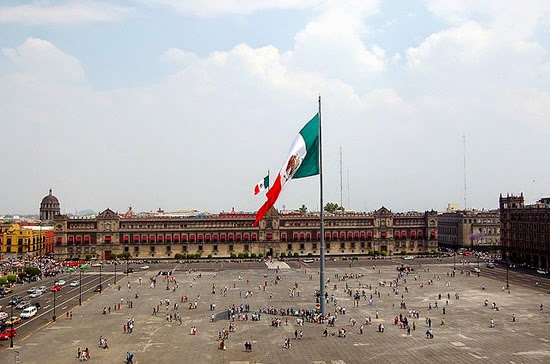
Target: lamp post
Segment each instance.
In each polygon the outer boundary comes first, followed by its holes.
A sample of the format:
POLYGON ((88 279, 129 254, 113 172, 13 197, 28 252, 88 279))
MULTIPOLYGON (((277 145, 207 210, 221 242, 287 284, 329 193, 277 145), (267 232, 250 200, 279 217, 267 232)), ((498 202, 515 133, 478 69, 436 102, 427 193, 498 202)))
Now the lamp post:
POLYGON ((506 287, 508 291, 509 289, 509 262, 507 258, 506 263, 506 287))
POLYGON ((13 306, 15 305, 11 304, 10 307, 10 318, 11 324, 10 343, 10 348, 13 348, 14 344, 13 346, 13 306))
POLYGON ((56 292, 58 291, 54 290, 53 293, 54 294, 53 297, 54 297, 53 302, 53 314, 52 321, 56 322, 56 292))
POLYGON ((117 269, 117 262, 115 259, 114 264, 114 285, 116 285, 116 281, 117 269))
POLYGON ((80 266, 79 269, 79 275, 80 279, 79 286, 79 306, 81 306, 82 300, 82 270, 80 266))
POLYGON ((124 253, 126 254, 126 276, 128 277, 129 272, 128 267, 129 254, 128 252, 124 253))
POLYGON ((100 264, 99 266, 100 270, 99 274, 99 278, 100 294, 102 291, 102 265, 100 264))

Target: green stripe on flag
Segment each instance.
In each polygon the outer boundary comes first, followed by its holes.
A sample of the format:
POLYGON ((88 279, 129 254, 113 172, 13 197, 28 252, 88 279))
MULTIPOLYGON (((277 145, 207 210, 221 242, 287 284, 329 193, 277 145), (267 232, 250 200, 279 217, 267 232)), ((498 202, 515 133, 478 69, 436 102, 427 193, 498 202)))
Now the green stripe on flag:
POLYGON ((319 114, 316 114, 303 128, 300 133, 304 140, 306 145, 307 153, 300 166, 292 178, 294 179, 307 177, 319 174, 319 114))

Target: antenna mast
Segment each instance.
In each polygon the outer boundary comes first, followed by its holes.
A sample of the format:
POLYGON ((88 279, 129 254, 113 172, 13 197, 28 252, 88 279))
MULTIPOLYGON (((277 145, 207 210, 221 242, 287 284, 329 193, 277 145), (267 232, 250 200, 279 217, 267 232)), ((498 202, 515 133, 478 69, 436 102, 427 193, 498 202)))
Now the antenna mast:
POLYGON ((463 157, 464 177, 464 210, 468 209, 467 208, 467 186, 466 167, 466 139, 464 131, 463 133, 463 157))
POLYGON ((343 181, 342 164, 342 148, 340 145, 340 207, 343 207, 343 181))

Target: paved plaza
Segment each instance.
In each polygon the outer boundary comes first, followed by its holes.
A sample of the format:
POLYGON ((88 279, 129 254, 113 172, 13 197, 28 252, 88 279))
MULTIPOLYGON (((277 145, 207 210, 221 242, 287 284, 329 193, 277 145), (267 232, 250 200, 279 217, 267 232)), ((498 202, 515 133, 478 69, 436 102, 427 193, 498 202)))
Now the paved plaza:
POLYGON ((174 264, 172 272, 178 287, 173 291, 174 282, 166 282, 166 276, 157 276, 158 270, 140 271, 120 281, 121 289, 110 287, 74 309, 72 321, 60 313, 58 320, 26 337, 17 337, 15 349, 6 349, 5 341, 0 352, 0 363, 13 363, 17 350, 20 363, 77 363, 77 348, 88 347, 91 353, 90 361, 100 363, 124 363, 126 351, 134 353, 134 363, 332 363, 550 363, 550 295, 533 287, 520 287, 512 285, 510 293, 503 289, 503 281, 468 274, 469 266, 452 276, 453 264, 418 265, 422 260, 410 261, 414 270, 399 279, 397 289, 393 282, 398 276, 397 268, 403 261, 373 266, 378 261, 362 262, 334 267, 328 261, 326 276, 329 301, 326 307, 333 314, 338 307, 346 311, 337 315, 334 327, 319 323, 305 322, 301 327, 295 316, 262 313, 259 321, 252 321, 252 314, 262 308, 315 310, 315 290, 319 284, 318 268, 302 265, 293 269, 282 264, 257 269, 225 270, 218 264, 203 265, 195 270, 188 264, 174 264), (227 307, 249 305, 248 321, 235 317, 235 329, 225 341, 226 350, 218 349, 219 332, 228 329, 233 321, 228 319, 227 307), (393 322, 400 314, 407 319, 411 328, 410 333, 393 322), (167 314, 173 316, 175 302, 183 323, 167 320, 167 314), (132 333, 124 333, 124 324, 133 318, 135 325, 132 333), (100 335, 108 339, 109 349, 98 348, 100 335), (427 318, 431 319, 432 339, 426 338, 427 318), (357 289, 361 297, 358 307, 354 307, 354 294, 357 289), (331 336, 342 328, 346 330, 346 337, 331 336), (244 342, 252 342, 252 352, 245 351, 244 342), (281 319, 280 327, 272 327, 272 319, 281 319), (419 311, 419 318, 411 318, 410 310, 419 311), (295 339, 295 331, 303 331, 303 338, 295 339), (291 348, 283 348, 285 340, 290 338, 291 348), (150 288, 151 277, 156 277, 156 287, 150 288), (103 314, 103 307, 111 307, 111 313, 103 314), (384 324, 384 333, 378 332, 378 324, 384 324), (156 316, 152 314, 157 305, 161 310, 156 316), (189 335, 193 326, 197 328, 196 335, 189 335), (187 302, 180 302, 182 296, 188 297, 187 302), (122 301, 121 310, 113 309, 122 301), (326 327, 328 331, 327 338, 322 335, 326 327), (496 327, 489 327, 492 319, 496 327), (197 309, 188 308, 196 303, 197 309), (498 310, 491 307, 494 301, 498 310), (359 333, 363 324, 364 334, 359 333), (132 301, 131 309, 126 302, 132 301), (370 324, 364 323, 370 317, 370 324))

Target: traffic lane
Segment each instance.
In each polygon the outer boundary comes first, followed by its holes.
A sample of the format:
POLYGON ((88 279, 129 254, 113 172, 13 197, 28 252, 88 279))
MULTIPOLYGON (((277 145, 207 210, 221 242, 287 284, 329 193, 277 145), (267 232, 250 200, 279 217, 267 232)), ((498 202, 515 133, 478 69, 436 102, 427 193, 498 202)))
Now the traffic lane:
MULTIPOLYGON (((550 280, 546 279, 539 279, 542 277, 536 275, 528 274, 522 271, 517 271, 513 269, 508 269, 508 281, 511 286, 515 285, 519 285, 523 287, 528 287, 538 289, 550 293, 550 280)), ((506 268, 481 268, 481 275, 486 277, 495 279, 503 282, 503 286, 507 285, 506 284, 506 274, 507 276, 506 268)))
MULTIPOLYGON (((80 290, 82 290, 82 303, 98 293, 93 291, 99 283, 99 274, 87 274, 82 276, 82 283, 81 287, 72 287, 69 289, 63 289, 55 293, 56 303, 55 308, 57 319, 66 319, 66 312, 77 306, 79 302, 80 290)), ((39 300, 41 307, 37 314, 31 318, 23 320, 21 324, 14 327, 18 330, 17 337, 20 341, 26 338, 26 337, 42 327, 52 321, 54 308, 53 303, 53 292, 48 291, 48 293, 41 296, 39 300)), ((102 282, 106 288, 108 284, 114 284, 114 276, 109 275, 106 277, 102 277, 102 282)), ((15 308, 14 310, 14 316, 16 316, 15 308)), ((5 345, 0 344, 0 348, 5 345)), ((17 310, 17 316, 20 310, 17 310)))

